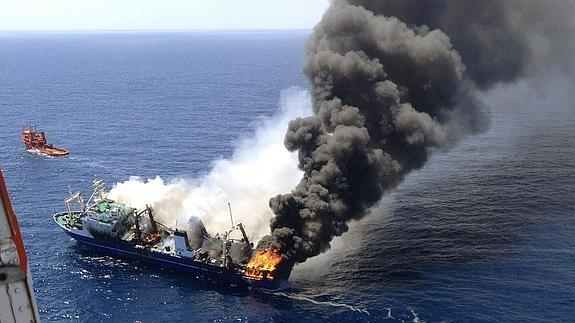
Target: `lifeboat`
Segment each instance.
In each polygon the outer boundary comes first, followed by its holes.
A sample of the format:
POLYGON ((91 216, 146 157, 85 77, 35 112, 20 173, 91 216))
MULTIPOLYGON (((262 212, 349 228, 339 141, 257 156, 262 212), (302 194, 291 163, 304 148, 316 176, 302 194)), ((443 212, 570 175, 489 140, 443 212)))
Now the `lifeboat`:
POLYGON ((55 147, 52 145, 47 143, 45 133, 36 131, 35 127, 29 126, 24 129, 22 135, 22 139, 28 151, 42 154, 50 156, 64 156, 69 154, 68 150, 61 148, 55 147))

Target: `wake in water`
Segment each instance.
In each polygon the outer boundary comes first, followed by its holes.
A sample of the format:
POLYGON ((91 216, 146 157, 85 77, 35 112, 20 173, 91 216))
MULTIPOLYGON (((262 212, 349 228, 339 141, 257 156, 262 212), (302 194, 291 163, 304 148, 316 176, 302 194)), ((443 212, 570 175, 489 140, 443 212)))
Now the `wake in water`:
POLYGON ((293 293, 276 292, 274 295, 279 295, 293 300, 304 301, 309 302, 316 305, 325 306, 345 308, 352 311, 365 314, 370 315, 367 309, 354 306, 348 304, 331 301, 320 301, 301 295, 293 293))
POLYGON ((186 228, 189 217, 195 216, 201 218, 209 232, 222 232, 230 227, 230 220, 227 202, 231 202, 235 222, 243 223, 252 241, 256 241, 269 232, 269 221, 273 216, 269 206, 269 197, 288 192, 301 180, 302 172, 297 168, 297 154, 286 150, 283 141, 289 121, 297 117, 307 116, 311 114, 311 102, 308 92, 300 89, 289 89, 282 93, 279 114, 260 123, 251 137, 242 139, 230 159, 222 159, 215 162, 210 172, 205 176, 191 179, 185 178, 177 178, 166 181, 160 177, 145 180, 138 177, 132 177, 127 181, 115 184, 110 193, 109 197, 137 208, 143 208, 147 204, 151 205, 160 222, 172 227, 186 228))

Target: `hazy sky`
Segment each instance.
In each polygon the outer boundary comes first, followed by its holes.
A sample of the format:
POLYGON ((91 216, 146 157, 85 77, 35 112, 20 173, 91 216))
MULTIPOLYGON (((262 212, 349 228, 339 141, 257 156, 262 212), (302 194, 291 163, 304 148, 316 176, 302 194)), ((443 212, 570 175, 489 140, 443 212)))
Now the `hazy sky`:
POLYGON ((153 30, 162 29, 308 29, 313 27, 320 19, 328 4, 328 0, 129 0, 0 0, 0 30, 64 30, 149 29, 153 30))

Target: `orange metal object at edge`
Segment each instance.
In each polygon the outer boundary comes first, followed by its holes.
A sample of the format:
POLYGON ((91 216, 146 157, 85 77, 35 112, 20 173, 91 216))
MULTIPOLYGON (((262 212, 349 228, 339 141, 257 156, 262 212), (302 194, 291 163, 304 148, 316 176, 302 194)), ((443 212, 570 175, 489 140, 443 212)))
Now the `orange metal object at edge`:
POLYGON ((1 168, 0 171, 0 197, 3 203, 9 221, 9 225, 11 229, 12 233, 12 241, 16 246, 19 259, 19 266, 23 273, 27 274, 28 270, 27 263, 27 259, 23 242, 16 216, 13 210, 3 176, 1 168))

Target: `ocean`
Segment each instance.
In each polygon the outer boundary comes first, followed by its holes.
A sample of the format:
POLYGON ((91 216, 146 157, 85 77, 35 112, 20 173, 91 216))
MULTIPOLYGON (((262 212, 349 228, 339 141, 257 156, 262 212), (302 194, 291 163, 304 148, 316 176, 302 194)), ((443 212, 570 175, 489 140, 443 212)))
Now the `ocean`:
POLYGON ((217 286, 162 269, 101 255, 76 244, 52 221, 52 214, 64 209, 63 200, 71 189, 89 193, 93 178, 104 179, 110 186, 133 176, 170 179, 208 174, 215 160, 231 158, 240 140, 253 135, 258 121, 279 114, 281 94, 294 87, 304 91, 309 84, 301 72, 307 31, 247 31, 239 32, 70 33, 0 33, 0 161, 27 248, 40 315, 43 321, 118 322, 340 321, 391 322, 565 322, 575 320, 575 156, 575 83, 565 75, 545 73, 482 94, 490 115, 490 126, 484 133, 464 138, 454 147, 435 151, 426 166, 410 174, 396 190, 387 194, 365 219, 352 223, 350 231, 334 241, 332 250, 295 268, 289 290, 274 294, 241 291, 217 286), (51 158, 27 153, 19 137, 24 125, 32 122, 46 131, 48 142, 70 149, 69 157, 51 158))

